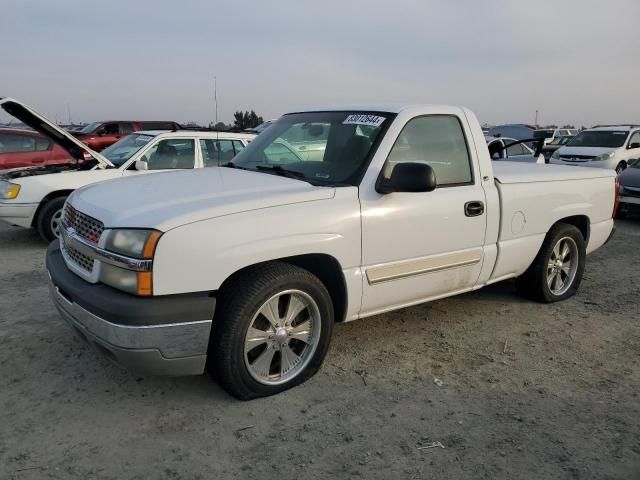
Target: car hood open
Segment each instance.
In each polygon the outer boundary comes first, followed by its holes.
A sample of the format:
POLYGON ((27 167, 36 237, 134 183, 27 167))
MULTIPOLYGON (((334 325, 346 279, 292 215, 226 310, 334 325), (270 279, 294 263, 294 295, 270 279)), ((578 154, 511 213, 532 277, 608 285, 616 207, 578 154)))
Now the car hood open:
POLYGON ((190 223, 226 215, 296 203, 329 199, 335 195, 335 187, 314 186, 306 182, 265 173, 220 167, 151 174, 141 174, 115 180, 106 181, 82 188, 73 193, 69 200, 76 209, 103 222, 106 228, 153 228, 164 231, 190 223))
POLYGON ((6 112, 26 125, 35 130, 64 149, 77 161, 86 161, 85 153, 92 157, 104 168, 114 166, 107 158, 91 149, 86 145, 72 135, 56 125, 45 117, 30 108, 24 104, 14 99, 6 97, 0 97, 0 107, 6 112))

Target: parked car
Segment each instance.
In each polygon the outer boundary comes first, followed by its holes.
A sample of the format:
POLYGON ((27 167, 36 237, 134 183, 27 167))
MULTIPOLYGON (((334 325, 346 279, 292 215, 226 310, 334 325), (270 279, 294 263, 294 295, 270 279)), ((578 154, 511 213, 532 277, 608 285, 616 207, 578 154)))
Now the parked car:
MULTIPOLYGON (((518 140, 505 137, 485 137, 491 159, 495 161, 508 161, 545 164, 546 163, 543 155, 526 145, 534 139, 530 139, 518 140)), ((541 143, 541 140, 534 143, 541 143)))
POLYGON ((277 120, 275 119, 271 119, 273 120, 268 120, 255 127, 251 128, 245 130, 246 132, 258 134, 265 130, 267 128, 277 120))
POLYGON ((562 146, 567 144, 569 140, 573 139, 573 136, 562 136, 553 139, 550 143, 546 143, 542 148, 542 152, 548 164, 548 162, 552 154, 562 146))
POLYGON ((629 162, 629 166, 623 172, 619 174, 618 179, 620 186, 618 216, 623 217, 631 213, 640 213, 640 160, 634 159, 629 162))
POLYGON ((551 155, 550 163, 557 164, 611 169, 619 173, 626 168, 630 160, 640 157, 640 125, 616 125, 614 126, 602 126, 584 130, 570 140, 551 155))
POLYGON ((533 138, 540 139, 544 139, 545 145, 549 144, 562 137, 572 137, 578 134, 578 129, 570 129, 562 128, 560 129, 538 129, 533 132, 533 138))
POLYGON ((171 121, 104 121, 100 122, 94 122, 85 126, 81 130, 70 132, 92 149, 98 152, 118 141, 122 137, 137 131, 181 130, 181 126, 177 122, 171 121))
POLYGON ((27 228, 35 228, 46 241, 58 238, 63 205, 68 195, 76 189, 86 185, 109 179, 138 175, 142 173, 225 165, 248 144, 255 135, 242 133, 204 132, 190 130, 170 131, 141 131, 126 136, 100 153, 94 151, 26 106, 12 99, 0 99, 0 107, 34 128, 39 128, 43 134, 60 144, 74 159, 74 164, 58 168, 54 166, 11 171, 3 176, 4 180, 0 182, 0 190, 12 192, 9 196, 0 194, 0 221, 27 228), (57 174, 62 168, 65 174, 57 174))
POLYGON ((496 126, 489 128, 488 136, 497 137, 501 136, 506 137, 513 138, 517 140, 521 140, 533 138, 533 132, 535 131, 535 127, 524 124, 506 124, 504 125, 496 126))
POLYGON ((586 255, 602 246, 613 233, 612 217, 616 199, 615 173, 602 169, 570 169, 554 166, 491 161, 480 126, 472 112, 461 107, 411 106, 390 109, 379 107, 309 111, 285 115, 251 142, 227 167, 130 178, 87 186, 70 194, 63 212, 61 238, 50 244, 46 259, 52 298, 62 317, 109 358, 125 366, 158 374, 200 374, 207 364, 228 391, 242 399, 271 395, 305 381, 319 369, 329 347, 333 325, 468 291, 516 276, 519 291, 542 302, 554 302, 574 296, 582 279, 586 255), (323 125, 328 131, 323 159, 283 164, 270 161, 265 153, 291 130, 310 123, 323 125))
POLYGON ((0 170, 11 169, 30 166, 53 165, 69 163, 72 159, 68 152, 40 134, 34 131, 18 129, 0 128, 0 170))

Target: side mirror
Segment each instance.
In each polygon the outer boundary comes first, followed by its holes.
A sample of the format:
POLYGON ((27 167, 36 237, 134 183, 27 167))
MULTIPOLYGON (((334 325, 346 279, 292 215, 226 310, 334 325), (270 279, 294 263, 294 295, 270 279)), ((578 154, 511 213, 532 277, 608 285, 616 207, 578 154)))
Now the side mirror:
POLYGON ((378 184, 376 189, 379 193, 386 194, 394 192, 428 192, 433 191, 436 187, 436 176, 432 167, 425 163, 409 162, 397 163, 392 171, 391 178, 387 180, 383 179, 378 184))
POLYGON ((138 171, 145 171, 149 169, 148 167, 148 163, 146 157, 143 156, 142 158, 137 160, 135 163, 135 169, 138 171))
POLYGON ((640 148, 640 142, 634 142, 630 144, 629 143, 628 149, 633 149, 640 148))

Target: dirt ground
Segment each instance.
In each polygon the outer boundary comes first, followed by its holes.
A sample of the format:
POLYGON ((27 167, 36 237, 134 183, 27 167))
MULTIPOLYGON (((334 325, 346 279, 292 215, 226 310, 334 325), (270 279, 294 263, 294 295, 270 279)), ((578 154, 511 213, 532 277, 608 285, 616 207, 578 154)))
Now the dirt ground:
POLYGON ((34 232, 0 226, 0 479, 180 479, 251 478, 516 479, 640 479, 640 239, 640 219, 618 222, 618 232, 610 244, 589 257, 580 294, 563 303, 542 306, 516 297, 509 281, 473 293, 338 326, 323 370, 306 384, 274 397, 244 403, 231 398, 206 376, 183 378, 142 377, 114 367, 83 344, 60 319, 46 293, 45 246, 34 232), (442 447, 419 449, 428 442, 441 442, 442 447))

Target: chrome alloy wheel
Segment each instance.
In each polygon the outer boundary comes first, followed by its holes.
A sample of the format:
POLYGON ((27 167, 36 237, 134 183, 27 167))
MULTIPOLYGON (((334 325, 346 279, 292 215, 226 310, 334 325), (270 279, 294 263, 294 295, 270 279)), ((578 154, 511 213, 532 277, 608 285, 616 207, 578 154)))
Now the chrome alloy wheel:
POLYGON ((574 239, 570 237, 563 237, 558 240, 553 249, 548 263, 547 274, 547 284, 551 293, 557 296, 563 295, 571 286, 575 278, 578 267, 579 258, 577 245, 574 239))
POLYGON ((268 385, 277 385, 287 382, 302 372, 311 360, 319 342, 321 323, 319 308, 311 296, 301 290, 287 290, 275 294, 262 305, 254 316, 245 335, 244 356, 245 364, 251 376, 258 382, 268 385))
POLYGON ((55 211, 50 220, 50 225, 51 231, 56 238, 60 238, 61 233, 60 232, 62 217, 62 209, 58 209, 60 210, 55 211))

